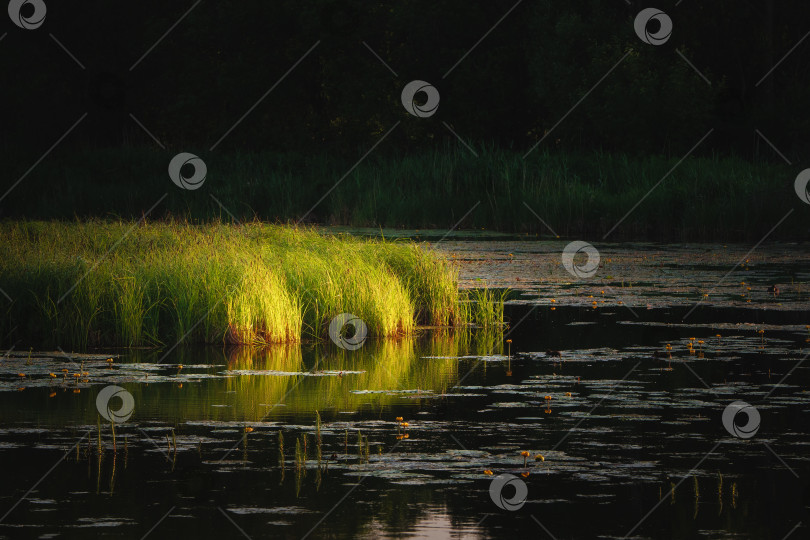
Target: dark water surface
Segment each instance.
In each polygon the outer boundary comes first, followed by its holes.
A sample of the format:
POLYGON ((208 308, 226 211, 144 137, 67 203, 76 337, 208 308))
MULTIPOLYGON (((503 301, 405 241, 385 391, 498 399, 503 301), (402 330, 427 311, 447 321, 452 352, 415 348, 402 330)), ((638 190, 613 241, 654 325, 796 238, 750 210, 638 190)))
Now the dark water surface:
POLYGON ((135 538, 349 538, 353 537, 462 538, 807 538, 810 521, 810 362, 803 361, 810 350, 810 257, 805 245, 762 247, 746 258, 747 246, 628 246, 600 248, 603 264, 594 278, 577 280, 562 269, 559 254, 565 244, 507 240, 485 242, 454 239, 439 244, 461 262, 463 284, 514 288, 506 313, 512 325, 505 333, 426 331, 406 340, 369 340, 357 351, 344 351, 330 343, 260 349, 177 348, 172 351, 105 351, 91 355, 13 350, 0 361, 0 538, 128 537, 135 538), (117 425, 100 418, 97 397, 109 385, 119 385, 133 396, 132 416, 117 425), (734 401, 746 401, 761 417, 753 437, 723 425, 722 412, 734 401), (526 503, 514 510, 499 508, 492 496, 493 480, 504 473, 515 477, 500 493, 508 500, 524 483, 526 503), (306 465, 296 469, 296 447, 306 440, 306 465), (318 467, 316 411, 320 414, 321 463, 318 467), (284 468, 280 466, 279 431, 284 439, 284 468), (779 297, 766 290, 778 282, 779 297))

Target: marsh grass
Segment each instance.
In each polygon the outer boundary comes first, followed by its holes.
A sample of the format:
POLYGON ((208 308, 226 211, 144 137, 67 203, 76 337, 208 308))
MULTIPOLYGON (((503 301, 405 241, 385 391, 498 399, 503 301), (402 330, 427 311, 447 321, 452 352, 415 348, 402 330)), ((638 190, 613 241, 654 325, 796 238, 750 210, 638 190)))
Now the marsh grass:
POLYGON ((503 289, 497 290, 484 287, 465 290, 465 307, 467 311, 466 316, 467 319, 473 321, 481 327, 490 329, 495 328, 502 324, 504 320, 504 305, 510 291, 503 289))
POLYGON ((300 436, 296 439, 295 460, 295 468, 297 474, 305 474, 306 461, 306 457, 302 449, 301 440, 300 436))
POLYGON ((281 473, 281 481, 283 481, 285 474, 285 460, 284 443, 284 439, 282 430, 279 430, 278 435, 278 447, 279 457, 278 455, 279 466, 281 473))
POLYGON ((319 413, 316 409, 315 413, 316 417, 316 456, 318 469, 320 472, 322 461, 322 446, 321 423, 321 418, 319 413))
POLYGON ((0 285, 12 300, 0 313, 0 336, 6 336, 16 327, 13 338, 39 344, 84 348, 96 345, 148 346, 184 343, 272 344, 296 342, 306 339, 326 339, 329 322, 339 313, 350 312, 364 320, 371 336, 399 336, 412 334, 418 325, 461 326, 472 324, 491 326, 502 321, 502 308, 484 292, 473 293, 477 302, 470 303, 467 292, 459 292, 457 272, 451 263, 411 242, 359 239, 349 236, 322 235, 311 230, 255 223, 239 226, 219 224, 195 225, 173 222, 142 224, 97 222, 8 222, 0 224, 0 285))
MULTIPOLYGON (((311 205, 351 167, 357 156, 322 153, 235 152, 204 156, 210 173, 203 189, 194 192, 174 191, 153 211, 152 218, 179 217, 193 220, 230 219, 229 212, 240 220, 295 221, 303 217, 318 223, 367 227, 450 228, 479 201, 481 206, 464 219, 463 228, 488 229, 545 235, 551 233, 534 215, 539 215, 558 235, 597 238, 605 234, 638 202, 645 199, 609 237, 613 242, 625 239, 673 241, 759 240, 797 201, 792 185, 797 172, 796 167, 715 155, 693 156, 680 163, 684 149, 665 155, 633 155, 599 151, 570 151, 544 144, 524 159, 524 151, 476 143, 476 156, 461 145, 436 145, 433 150, 408 153, 380 150, 365 160, 310 214, 311 205), (208 194, 213 194, 229 211, 225 212, 208 194)), ((21 183, 8 198, 2 216, 11 218, 68 219, 115 215, 137 220, 171 186, 165 168, 172 154, 148 147, 57 151, 33 171, 30 182, 21 183)), ((785 225, 774 231, 771 239, 804 239, 810 217, 796 211, 785 225)), ((9 164, 18 161, 13 150, 0 149, 9 164)))

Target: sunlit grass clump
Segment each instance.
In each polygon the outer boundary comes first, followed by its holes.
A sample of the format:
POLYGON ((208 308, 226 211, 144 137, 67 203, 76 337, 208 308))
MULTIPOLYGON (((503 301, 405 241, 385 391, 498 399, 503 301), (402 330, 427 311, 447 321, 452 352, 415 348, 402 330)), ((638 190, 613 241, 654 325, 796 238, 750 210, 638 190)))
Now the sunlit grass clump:
POLYGON ((468 294, 459 292, 456 269, 442 257, 415 244, 320 234, 315 231, 256 223, 238 227, 224 224, 192 225, 177 223, 146 224, 93 222, 10 222, 0 225, 0 286, 9 297, 0 313, 0 334, 33 343, 77 347, 97 345, 154 345, 187 342, 257 344, 294 342, 309 338, 326 338, 329 321, 340 313, 351 313, 364 320, 372 336, 410 335, 418 325, 490 325, 502 322, 502 306, 496 317, 468 302, 468 294))

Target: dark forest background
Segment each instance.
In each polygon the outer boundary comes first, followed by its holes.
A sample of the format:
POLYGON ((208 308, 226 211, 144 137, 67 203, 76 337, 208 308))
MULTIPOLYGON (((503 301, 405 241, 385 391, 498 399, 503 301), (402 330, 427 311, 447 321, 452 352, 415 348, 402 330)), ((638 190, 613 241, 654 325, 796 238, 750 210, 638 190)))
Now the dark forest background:
MULTIPOLYGON (((524 154, 629 51, 628 57, 545 139, 530 159, 540 159, 549 152, 609 154, 631 160, 653 156, 680 159, 710 128, 715 130, 693 155, 717 159, 729 157, 759 164, 787 165, 755 130, 766 136, 790 162, 788 184, 807 161, 810 151, 810 40, 801 42, 763 81, 763 76, 810 32, 810 3, 743 0, 656 2, 673 20, 673 37, 661 47, 644 44, 633 32, 633 18, 648 2, 616 0, 562 2, 545 0, 470 2, 323 0, 202 0, 142 61, 131 67, 194 3, 190 1, 51 1, 43 27, 30 31, 19 29, 4 17, 0 30, 0 68, 3 72, 0 147, 5 162, 0 187, 5 192, 85 111, 89 115, 42 166, 40 184, 33 177, 0 204, 0 215, 35 217, 105 214, 106 206, 77 203, 68 211, 45 210, 38 205, 55 181, 48 169, 58 163, 78 174, 85 162, 88 176, 103 176, 105 170, 115 171, 104 182, 119 182, 119 188, 142 181, 109 165, 111 149, 145 147, 161 153, 159 175, 169 189, 164 162, 179 151, 191 151, 205 158, 214 178, 216 155, 260 152, 269 164, 280 163, 294 171, 289 156, 334 155, 335 175, 322 182, 326 188, 397 122, 401 122, 375 153, 375 159, 432 152, 460 144, 448 127, 476 149, 524 154), (434 84, 442 96, 438 112, 430 118, 413 118, 400 104, 402 86, 415 78, 434 84), (207 150, 317 41, 319 45, 211 153, 207 150), (167 147, 164 153, 130 117, 131 113, 167 147), (514 6, 514 10, 450 72, 452 67, 514 6), (364 41, 397 73, 396 77, 364 46, 364 41), (709 84, 681 58, 682 54, 709 80, 709 84), (59 47, 57 40, 86 68, 82 68, 59 47)), ((269 219, 296 219, 308 206, 304 200, 286 215, 283 208, 264 214, 253 205, 250 211, 269 219)), ((114 211, 126 215, 155 201, 146 196, 114 211)), ((340 223, 333 208, 329 220, 340 223)), ((364 225, 383 221, 371 216, 364 225)), ((457 218, 464 204, 450 214, 457 218)))

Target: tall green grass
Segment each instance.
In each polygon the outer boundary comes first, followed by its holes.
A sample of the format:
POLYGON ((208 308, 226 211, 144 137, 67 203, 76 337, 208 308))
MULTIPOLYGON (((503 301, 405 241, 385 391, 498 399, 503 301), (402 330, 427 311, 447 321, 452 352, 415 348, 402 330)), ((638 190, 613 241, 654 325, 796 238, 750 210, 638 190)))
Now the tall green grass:
POLYGON ((93 222, 7 222, 0 224, 0 287, 10 297, 0 312, 0 339, 76 347, 100 345, 138 346, 188 342, 256 344, 294 342, 309 338, 326 338, 329 321, 340 313, 349 312, 364 320, 372 336, 410 335, 418 325, 493 325, 502 322, 502 306, 499 317, 481 316, 489 308, 472 308, 465 292, 458 291, 456 270, 449 262, 411 242, 359 239, 349 236, 322 235, 310 230, 256 223, 238 226, 220 224, 194 225, 172 222, 149 224, 93 222))
MULTIPOLYGON (((230 221, 229 212, 244 222, 257 217, 266 221, 294 222, 303 217, 312 222, 333 225, 448 229, 478 204, 459 226, 551 235, 536 214, 560 236, 602 237, 637 203, 644 199, 608 238, 612 240, 759 240, 790 208, 800 204, 792 185, 800 168, 779 163, 754 163, 737 157, 693 156, 681 161, 687 147, 670 154, 636 156, 603 152, 570 152, 544 144, 524 159, 524 151, 475 144, 475 155, 463 146, 438 145, 434 150, 406 153, 380 148, 366 158, 310 213, 311 206, 355 164, 359 155, 334 155, 323 152, 288 154, 269 151, 203 154, 209 173, 203 188, 193 192, 178 190, 167 176, 166 167, 176 151, 135 147, 92 149, 82 152, 58 149, 6 197, 2 210, 3 216, 42 219, 63 219, 118 216, 136 220, 168 191, 169 195, 154 210, 150 217, 230 221), (228 210, 224 211, 210 195, 214 195, 228 210)), ((810 213, 794 212, 769 238, 799 240, 810 225, 810 213)), ((0 158, 9 163, 18 162, 11 150, 0 148, 0 158)), ((22 175, 29 164, 9 172, 9 178, 22 175)))

